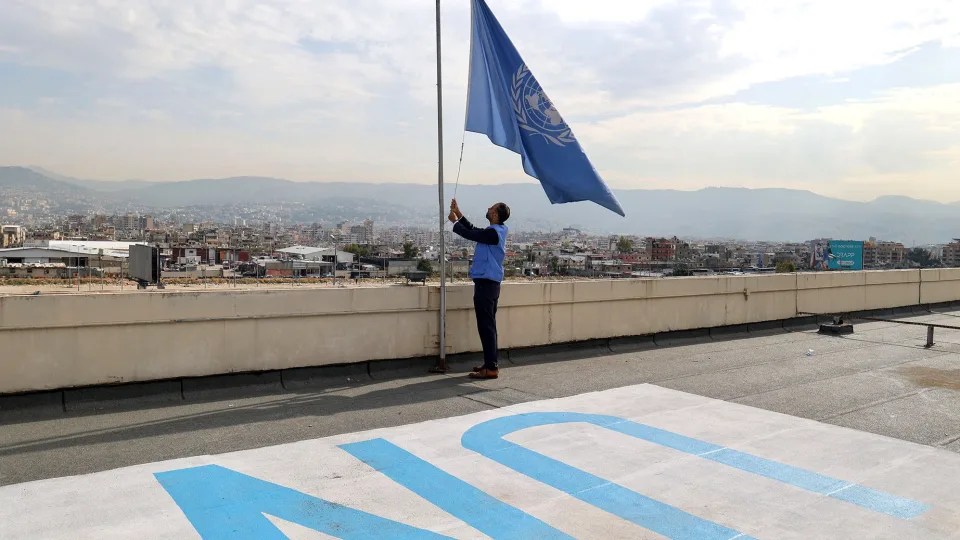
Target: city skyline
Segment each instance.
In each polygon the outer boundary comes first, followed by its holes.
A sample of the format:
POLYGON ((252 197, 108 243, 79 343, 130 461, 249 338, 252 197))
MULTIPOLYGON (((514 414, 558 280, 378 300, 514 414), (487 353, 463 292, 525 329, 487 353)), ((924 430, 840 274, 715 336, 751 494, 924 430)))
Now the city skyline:
MULTIPOLYGON (((960 200, 955 171, 960 157, 960 12, 951 2, 930 0, 903 6, 817 1, 788 6, 743 0, 705 3, 597 1, 593 3, 489 0, 490 5, 580 139, 599 172, 613 189, 698 189, 710 186, 801 189, 858 202, 896 193, 945 203, 960 200)), ((278 1, 224 5, 214 2, 164 5, 130 1, 117 8, 97 1, 74 6, 65 2, 13 3, 0 25, 0 121, 18 134, 0 148, 0 164, 41 166, 76 178, 170 180, 256 175, 294 180, 436 183, 433 5, 414 1, 310 2, 278 1)), ((443 2, 446 177, 456 178, 466 87, 469 2, 443 2)), ((483 136, 467 133, 461 184, 537 183, 522 173, 517 156, 492 146, 483 136)))
MULTIPOLYGON (((867 203, 830 198, 803 190, 710 188, 687 192, 672 190, 621 190, 617 192, 627 212, 626 219, 587 202, 551 205, 536 184, 503 184, 495 185, 460 185, 456 195, 466 214, 481 217, 492 200, 506 200, 514 210, 510 230, 558 230, 567 226, 604 234, 675 235, 692 238, 735 238, 780 241, 797 241, 815 237, 866 238, 870 236, 903 242, 910 246, 932 244, 956 237, 960 223, 959 202, 946 204, 903 197, 882 197, 867 203)), ((230 224, 238 219, 285 224, 374 220, 381 224, 437 227, 436 185, 338 182, 334 183, 302 183, 266 178, 241 178, 168 183, 102 182, 68 179, 18 167, 0 167, 0 216, 6 224, 45 225, 58 216, 137 213, 176 217, 194 222, 213 221, 230 224)))

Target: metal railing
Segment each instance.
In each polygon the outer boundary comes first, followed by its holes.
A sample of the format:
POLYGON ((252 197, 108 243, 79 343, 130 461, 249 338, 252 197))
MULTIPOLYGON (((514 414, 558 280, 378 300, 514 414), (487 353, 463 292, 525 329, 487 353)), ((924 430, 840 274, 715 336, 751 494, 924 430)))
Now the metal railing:
MULTIPOLYGON (((960 330, 960 326, 947 325, 934 323, 912 321, 908 321, 863 315, 859 315, 855 313, 845 313, 841 314, 833 313, 823 313, 797 312, 801 316, 818 316, 831 317, 835 324, 842 324, 844 319, 853 320, 853 319, 877 322, 884 322, 900 324, 912 326, 923 326, 927 328, 925 348, 930 348, 934 346, 934 329, 937 328, 945 329, 960 330)), ((932 315, 947 315, 927 309, 925 310, 932 315)))

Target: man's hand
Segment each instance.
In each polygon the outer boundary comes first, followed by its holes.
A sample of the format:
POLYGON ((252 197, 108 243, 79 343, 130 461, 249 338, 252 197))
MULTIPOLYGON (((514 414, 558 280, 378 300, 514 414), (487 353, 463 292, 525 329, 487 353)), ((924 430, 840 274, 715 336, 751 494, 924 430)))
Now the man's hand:
POLYGON ((454 222, 458 221, 458 219, 456 216, 455 212, 451 210, 451 211, 448 216, 449 221, 454 222))
POLYGON ((456 221, 463 217, 463 215, 458 206, 456 199, 452 199, 450 207, 450 215, 447 217, 452 221, 456 221))

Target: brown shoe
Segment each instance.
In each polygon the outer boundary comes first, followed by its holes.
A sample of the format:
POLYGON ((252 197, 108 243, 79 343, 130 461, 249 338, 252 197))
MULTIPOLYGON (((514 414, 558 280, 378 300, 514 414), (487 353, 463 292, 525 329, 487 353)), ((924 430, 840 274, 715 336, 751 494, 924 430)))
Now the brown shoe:
POLYGON ((479 370, 471 372, 469 375, 470 378, 477 379, 498 379, 498 370, 494 369, 487 369, 481 367, 479 370))

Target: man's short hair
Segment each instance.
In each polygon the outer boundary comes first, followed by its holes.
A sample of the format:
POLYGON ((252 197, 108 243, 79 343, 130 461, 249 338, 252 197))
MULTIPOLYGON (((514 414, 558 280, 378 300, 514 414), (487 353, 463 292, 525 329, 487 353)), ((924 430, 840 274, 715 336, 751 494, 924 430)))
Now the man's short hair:
POLYGON ((510 216, 510 209, 505 203, 501 202, 496 204, 495 208, 498 216, 499 223, 504 223, 510 216))

